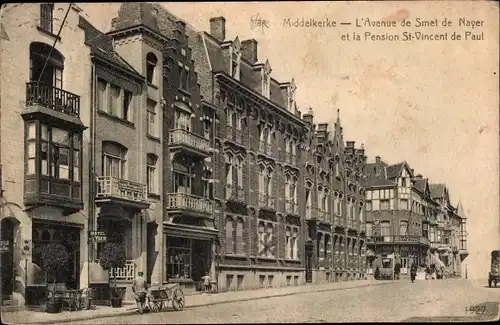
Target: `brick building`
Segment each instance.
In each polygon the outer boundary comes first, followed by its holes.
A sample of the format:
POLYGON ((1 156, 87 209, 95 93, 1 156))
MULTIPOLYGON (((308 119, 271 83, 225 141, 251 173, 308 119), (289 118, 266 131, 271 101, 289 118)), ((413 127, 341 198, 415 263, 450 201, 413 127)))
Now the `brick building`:
MULTIPOLYGON (((88 179, 83 169, 86 134, 83 129, 89 119, 90 105, 90 49, 82 46, 85 40, 84 30, 79 27, 79 7, 65 4, 11 4, 2 6, 0 30, 0 45, 1 49, 0 70, 1 85, 0 90, 0 157, 2 189, 0 197, 1 239, 8 248, 1 256, 2 302, 13 300, 18 304, 32 304, 45 295, 46 276, 37 249, 51 242, 63 244, 70 256, 67 271, 55 274, 55 281, 62 282, 75 289, 87 283, 87 276, 84 265, 87 259, 87 214, 82 210, 89 201, 84 191, 88 179), (64 28, 59 29, 65 19, 64 28)), ((48 275, 49 282, 53 280, 53 275, 48 275)))

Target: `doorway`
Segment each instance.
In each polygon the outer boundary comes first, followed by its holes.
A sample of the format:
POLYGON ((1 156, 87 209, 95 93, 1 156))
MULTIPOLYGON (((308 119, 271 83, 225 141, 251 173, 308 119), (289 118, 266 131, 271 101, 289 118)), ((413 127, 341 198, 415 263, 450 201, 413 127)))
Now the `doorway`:
POLYGON ((1 290, 2 298, 12 295, 14 286, 14 255, 13 251, 14 235, 14 225, 13 221, 8 218, 4 218, 1 222, 0 226, 1 230, 1 263, 0 267, 1 281, 2 286, 1 290))
POLYGON ((312 264, 313 250, 313 246, 312 242, 308 242, 305 246, 305 273, 306 283, 312 283, 312 264))

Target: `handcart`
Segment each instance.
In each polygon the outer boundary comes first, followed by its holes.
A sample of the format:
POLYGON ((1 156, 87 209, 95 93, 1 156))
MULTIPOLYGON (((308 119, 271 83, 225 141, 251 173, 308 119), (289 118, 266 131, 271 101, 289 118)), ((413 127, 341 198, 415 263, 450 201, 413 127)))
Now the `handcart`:
POLYGON ((168 302, 171 301, 173 308, 177 311, 182 310, 185 305, 185 299, 184 294, 178 283, 171 284, 167 284, 162 286, 153 286, 148 290, 147 299, 147 304, 150 311, 155 312, 159 312, 168 309, 168 302))

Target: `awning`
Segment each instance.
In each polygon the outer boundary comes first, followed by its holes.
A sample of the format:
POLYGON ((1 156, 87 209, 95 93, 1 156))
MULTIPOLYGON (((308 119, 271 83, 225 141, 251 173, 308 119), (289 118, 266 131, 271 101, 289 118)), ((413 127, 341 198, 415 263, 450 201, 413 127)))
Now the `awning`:
POLYGON ((440 267, 446 267, 444 263, 434 254, 431 254, 431 258, 434 263, 435 264, 440 267))

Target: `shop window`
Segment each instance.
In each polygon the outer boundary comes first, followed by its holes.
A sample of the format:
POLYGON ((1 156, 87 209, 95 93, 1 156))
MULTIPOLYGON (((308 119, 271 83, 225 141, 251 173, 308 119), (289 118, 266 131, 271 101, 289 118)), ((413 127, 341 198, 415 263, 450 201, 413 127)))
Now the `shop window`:
POLYGON ((191 278, 191 243, 190 239, 185 238, 173 237, 169 237, 167 240, 167 279, 187 279, 191 278))

